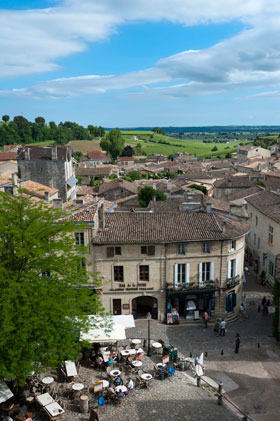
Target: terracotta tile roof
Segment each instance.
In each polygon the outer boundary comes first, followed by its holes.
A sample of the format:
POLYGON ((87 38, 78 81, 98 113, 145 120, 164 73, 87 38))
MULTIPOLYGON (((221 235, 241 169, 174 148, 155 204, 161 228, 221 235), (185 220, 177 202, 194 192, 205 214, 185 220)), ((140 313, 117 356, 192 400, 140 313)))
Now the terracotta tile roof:
POLYGON ((234 238, 248 233, 249 225, 243 225, 237 222, 224 217, 215 215, 214 213, 208 214, 201 212, 194 212, 190 213, 186 212, 162 213, 133 213, 114 213, 105 215, 105 227, 94 241, 96 244, 111 244, 116 243, 120 244, 143 243, 159 243, 183 241, 217 240, 234 238), (226 232, 223 234, 223 222, 226 222, 226 232))
POLYGON ((134 157, 120 157, 116 160, 119 162, 130 161, 134 161, 134 157))
POLYGON ((93 187, 87 186, 78 186, 77 191, 77 196, 91 195, 95 192, 94 191, 93 187))
POLYGON ((22 182, 21 181, 20 186, 21 188, 25 189, 30 192, 35 193, 41 196, 44 196, 44 193, 47 192, 51 195, 52 195, 58 192, 59 190, 55 188, 52 188, 48 186, 29 180, 26 181, 22 182))
POLYGON ((17 159, 17 154, 18 156, 17 152, 0 152, 0 161, 4 161, 15 160, 17 159))
POLYGON ((104 193, 114 189, 123 189, 131 192, 134 194, 138 193, 137 192, 137 186, 132 183, 125 180, 119 179, 117 179, 110 182, 103 183, 99 188, 99 194, 104 194, 104 193))
POLYGON ((76 176, 84 176, 107 175, 109 176, 112 170, 112 168, 107 166, 105 168, 101 167, 95 168, 97 167, 91 168, 93 167, 89 168, 77 167, 75 168, 75 172, 76 176))
POLYGON ((11 150, 12 149, 16 148, 20 148, 23 146, 21 145, 13 144, 15 145, 4 145, 4 152, 7 152, 11 150))
POLYGON ((253 182, 249 180, 248 176, 244 177, 244 176, 234 176, 227 178, 219 180, 218 180, 214 183, 214 187, 225 188, 249 188, 254 186, 253 182))
POLYGON ((246 201, 254 207, 260 212, 278 223, 280 223, 280 195, 267 191, 263 191, 247 198, 246 201))
POLYGON ((12 182, 12 178, 7 177, 3 176, 0 176, 0 186, 6 185, 7 184, 11 184, 12 182))
POLYGON ((254 186, 247 189, 243 189, 242 191, 235 192, 229 195, 228 198, 229 201, 237 200, 238 199, 245 198, 254 194, 255 194, 261 190, 261 188, 257 186, 254 186))
POLYGON ((98 207, 96 203, 94 204, 93 204, 73 212, 73 213, 65 218, 62 219, 74 222, 94 222, 96 214, 96 212, 98 207))
POLYGON ((89 159, 92 160, 109 160, 111 159, 100 151, 88 151, 87 154, 89 159))

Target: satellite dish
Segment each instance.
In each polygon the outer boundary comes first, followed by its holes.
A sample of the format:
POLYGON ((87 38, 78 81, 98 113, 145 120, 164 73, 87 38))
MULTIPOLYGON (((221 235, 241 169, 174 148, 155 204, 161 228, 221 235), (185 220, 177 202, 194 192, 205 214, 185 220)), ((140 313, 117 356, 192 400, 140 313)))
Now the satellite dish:
POLYGON ((204 357, 204 353, 201 353, 200 357, 199 358, 199 365, 200 363, 203 367, 204 357))
POLYGON ((197 364, 195 367, 196 373, 198 377, 204 376, 203 375, 203 369, 200 364, 197 364))

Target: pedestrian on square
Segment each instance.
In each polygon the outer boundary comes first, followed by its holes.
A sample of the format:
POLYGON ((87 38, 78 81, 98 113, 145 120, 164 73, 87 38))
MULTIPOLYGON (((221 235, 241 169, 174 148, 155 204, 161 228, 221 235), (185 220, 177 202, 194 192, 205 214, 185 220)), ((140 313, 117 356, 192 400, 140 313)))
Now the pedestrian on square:
POLYGON ((262 308, 262 313, 264 317, 265 315, 265 309, 267 301, 266 297, 264 296, 261 302, 262 308))
POLYGON ((219 336, 225 336, 226 327, 226 323, 224 319, 223 318, 220 324, 220 329, 219 336))
POLYGON ((214 327, 214 331, 216 334, 217 337, 219 335, 220 321, 221 320, 217 319, 215 324, 214 327))
POLYGON ((239 352, 240 340, 240 335, 241 334, 237 333, 235 339, 235 353, 238 353, 239 352))
POLYGON ((208 323, 209 317, 207 311, 205 311, 204 314, 203 318, 204 316, 204 323, 205 323, 204 327, 207 328, 208 327, 208 323))
POLYGON ((199 362, 199 358, 197 354, 196 353, 196 357, 194 359, 194 365, 196 366, 199 362))
POLYGON ((243 303, 245 309, 246 307, 247 297, 245 293, 244 292, 243 299, 243 303))

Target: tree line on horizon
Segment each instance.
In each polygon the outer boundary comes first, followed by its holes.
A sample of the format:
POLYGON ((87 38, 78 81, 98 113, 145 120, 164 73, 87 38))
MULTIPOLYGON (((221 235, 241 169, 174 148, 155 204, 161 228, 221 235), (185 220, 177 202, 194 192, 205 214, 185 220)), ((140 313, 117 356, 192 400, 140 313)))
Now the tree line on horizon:
POLYGON ((26 144, 49 141, 53 141, 58 145, 62 145, 67 143, 72 140, 90 140, 103 137, 105 135, 105 131, 102 126, 96 127, 98 126, 89 125, 85 128, 77 123, 68 121, 59 123, 58 125, 52 121, 47 124, 44 118, 40 116, 36 117, 34 122, 30 122, 24 116, 15 116, 11 121, 9 115, 3 115, 2 118, 3 123, 0 126, 0 146, 18 143, 26 144))

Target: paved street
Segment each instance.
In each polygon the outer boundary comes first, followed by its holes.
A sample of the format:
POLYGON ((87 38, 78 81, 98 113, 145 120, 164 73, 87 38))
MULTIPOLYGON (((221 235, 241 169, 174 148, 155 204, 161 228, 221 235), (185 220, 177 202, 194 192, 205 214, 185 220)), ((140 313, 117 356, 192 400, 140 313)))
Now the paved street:
MULTIPOLYGON (((272 315, 264 316, 256 310, 263 296, 270 297, 272 292, 255 282, 254 276, 247 274, 247 281, 244 289, 247 296, 247 306, 248 318, 240 320, 228 326, 226 337, 216 337, 211 324, 206 330, 202 325, 190 326, 186 325, 172 326, 163 325, 155 321, 151 321, 151 336, 155 339, 159 338, 170 341, 173 345, 177 347, 180 353, 186 356, 207 352, 208 356, 205 360, 207 375, 218 381, 222 381, 228 397, 256 421, 263 421, 275 419, 279 419, 279 406, 278 402, 280 391, 280 346, 272 336, 272 315), (234 354, 234 346, 235 336, 238 331, 241 337, 241 344, 239 354, 234 354)), ((127 330, 127 337, 147 337, 147 320, 137 320, 135 329, 127 330)))

